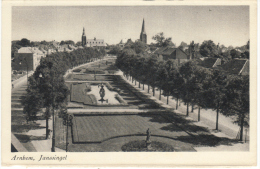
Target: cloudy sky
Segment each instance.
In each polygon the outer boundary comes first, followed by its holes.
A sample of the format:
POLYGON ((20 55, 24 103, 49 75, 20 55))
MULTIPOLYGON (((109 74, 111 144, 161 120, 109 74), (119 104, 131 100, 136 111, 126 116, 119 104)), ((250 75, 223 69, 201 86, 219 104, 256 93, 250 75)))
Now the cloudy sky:
POLYGON ((47 6, 43 7, 12 7, 12 40, 18 40, 26 38, 32 41, 53 40, 59 41, 64 40, 72 40, 76 42, 81 40, 82 30, 85 26, 86 35, 89 40, 95 37, 98 39, 104 39, 107 44, 116 44, 122 39, 126 39, 130 38, 133 40, 139 39, 143 17, 145 20, 145 26, 148 43, 154 42, 151 37, 160 32, 164 32, 166 37, 172 37, 172 41, 178 45, 183 41, 187 43, 193 40, 197 43, 201 43, 205 40, 212 40, 216 43, 227 45, 238 46, 245 45, 249 38, 249 6, 113 6, 101 6, 91 7, 87 6, 79 7, 54 7, 47 6))

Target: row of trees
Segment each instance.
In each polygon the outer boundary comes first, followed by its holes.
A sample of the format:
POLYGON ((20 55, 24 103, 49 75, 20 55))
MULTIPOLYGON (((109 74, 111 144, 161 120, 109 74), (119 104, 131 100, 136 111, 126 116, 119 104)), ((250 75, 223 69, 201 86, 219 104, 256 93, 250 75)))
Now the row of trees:
POLYGON ((41 59, 40 64, 36 69, 34 73, 28 80, 28 84, 27 91, 26 95, 22 98, 23 111, 26 115, 28 121, 30 120, 34 120, 37 114, 42 108, 46 108, 46 137, 48 134, 48 118, 49 120, 51 110, 66 110, 67 98, 69 90, 65 84, 63 76, 69 68, 85 63, 90 62, 91 60, 103 57, 105 55, 105 51, 101 48, 100 50, 92 48, 84 48, 82 49, 78 49, 69 53, 67 52, 57 52, 47 56, 41 59))
POLYGON ((117 58, 116 64, 126 75, 134 80, 139 81, 139 86, 140 88, 140 83, 148 85, 148 93, 151 86, 154 95, 155 86, 160 89, 160 98, 162 89, 167 98, 167 104, 168 102, 168 97, 172 96, 177 99, 176 108, 178 110, 178 102, 180 98, 187 106, 187 117, 189 114, 189 105, 192 105, 192 111, 195 104, 198 108, 198 120, 200 120, 200 108, 211 108, 217 110, 216 124, 216 128, 218 131, 218 116, 220 111, 225 115, 231 115, 238 114, 238 120, 241 126, 240 137, 242 141, 243 126, 245 124, 245 118, 249 111, 249 76, 244 76, 228 75, 218 70, 209 69, 201 67, 194 60, 178 66, 174 60, 162 61, 157 60, 156 56, 143 57, 130 48, 125 48, 117 58))

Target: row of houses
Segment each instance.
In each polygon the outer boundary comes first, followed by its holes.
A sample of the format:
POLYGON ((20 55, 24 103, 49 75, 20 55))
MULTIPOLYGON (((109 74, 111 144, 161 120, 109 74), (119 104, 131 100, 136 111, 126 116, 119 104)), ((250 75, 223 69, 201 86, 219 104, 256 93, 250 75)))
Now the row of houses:
MULTIPOLYGON (((196 48, 198 48, 198 44, 195 44, 192 40, 191 45, 189 45, 184 49, 174 47, 173 45, 170 45, 166 47, 162 47, 155 49, 152 53, 151 51, 149 47, 150 46, 147 46, 147 50, 144 50, 147 52, 156 55, 159 60, 168 60, 172 59, 178 61, 175 63, 180 64, 186 62, 193 59, 197 58, 198 64, 203 67, 214 69, 219 69, 231 74, 242 75, 249 75, 249 59, 236 58, 224 64, 224 62, 221 58, 203 57, 196 48)), ((134 42, 130 39, 122 39, 117 45, 121 50, 126 46, 134 42)))
POLYGON ((160 60, 168 60, 170 59, 177 60, 177 63, 180 64, 186 62, 195 58, 200 58, 198 59, 197 60, 199 65, 203 67, 215 69, 218 69, 226 72, 226 73, 238 75, 249 75, 249 59, 246 59, 236 58, 224 64, 223 60, 220 58, 202 57, 198 57, 195 55, 200 55, 199 53, 195 51, 188 54, 181 49, 180 48, 170 47, 161 47, 154 51, 154 53, 158 58, 160 60))
POLYGON ((36 47, 22 47, 14 54, 14 58, 12 60, 12 70, 18 70, 16 71, 22 70, 26 70, 30 71, 32 70, 34 71, 40 63, 41 58, 53 53, 58 52, 70 52, 79 48, 70 44, 66 44, 60 45, 59 42, 53 41, 52 40, 51 44, 43 47, 42 46, 36 47))

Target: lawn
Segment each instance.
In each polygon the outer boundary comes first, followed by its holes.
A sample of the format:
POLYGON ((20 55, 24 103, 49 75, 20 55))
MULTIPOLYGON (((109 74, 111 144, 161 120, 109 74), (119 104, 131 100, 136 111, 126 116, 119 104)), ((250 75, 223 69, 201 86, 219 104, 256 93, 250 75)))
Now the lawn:
POLYGON ((82 103, 90 105, 95 105, 97 104, 97 100, 95 96, 92 94, 87 94, 87 88, 86 83, 79 83, 75 84, 72 84, 71 91, 71 100, 69 101, 73 102, 82 103))
POLYGON ((164 136, 172 138, 176 138, 179 136, 187 136, 188 134, 181 130, 175 131, 167 131, 160 129, 171 124, 165 120, 159 115, 149 115, 145 116, 137 115, 117 115, 91 116, 87 116, 75 115, 73 123, 73 139, 75 143, 99 142, 113 138, 118 137, 128 136, 141 135, 145 134, 146 130, 149 128, 152 133, 152 138, 154 134, 162 137, 164 136))
MULTIPOLYGON (((143 142, 146 137, 146 130, 149 128, 151 132, 151 142, 158 142, 163 145, 166 144, 174 148, 175 151, 195 151, 190 143, 183 142, 177 139, 180 137, 189 137, 189 135, 185 132, 176 126, 175 125, 175 130, 170 131, 166 131, 162 128, 171 124, 171 123, 158 114, 154 114, 120 115, 104 115, 106 116, 99 115, 83 116, 75 114, 73 120, 73 126, 69 128, 68 140, 69 142, 68 151, 73 152, 108 152, 123 151, 122 146, 132 142, 140 141, 143 142)), ((57 133, 56 138, 56 146, 60 148, 65 149, 65 142, 66 130, 62 124, 62 119, 57 119, 56 124, 57 133)))
POLYGON ((96 79, 94 75, 95 74, 69 74, 66 78, 65 80, 70 81, 109 81, 111 79, 109 75, 96 75, 96 79))

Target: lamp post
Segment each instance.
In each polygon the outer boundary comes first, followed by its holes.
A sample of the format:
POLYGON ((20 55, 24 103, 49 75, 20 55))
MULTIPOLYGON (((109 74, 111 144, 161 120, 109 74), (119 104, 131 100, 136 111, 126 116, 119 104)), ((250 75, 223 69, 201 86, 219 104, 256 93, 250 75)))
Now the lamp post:
POLYGON ((68 143, 69 145, 68 140, 68 130, 69 126, 72 126, 72 122, 73 116, 66 113, 64 113, 63 116, 63 124, 67 126, 66 141, 66 152, 68 152, 68 143))

